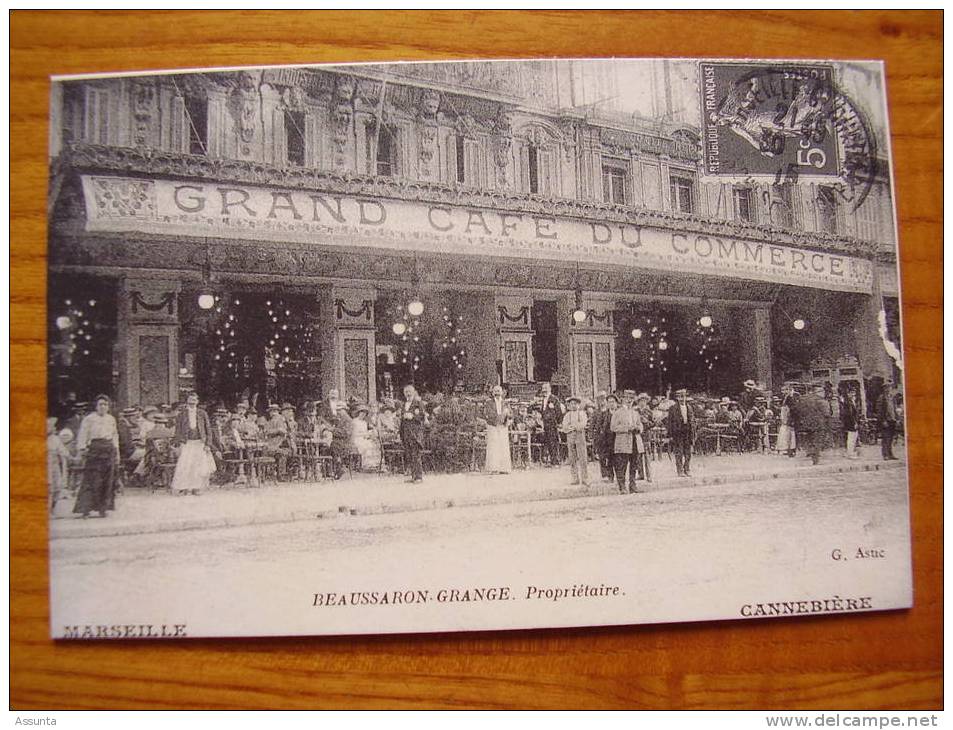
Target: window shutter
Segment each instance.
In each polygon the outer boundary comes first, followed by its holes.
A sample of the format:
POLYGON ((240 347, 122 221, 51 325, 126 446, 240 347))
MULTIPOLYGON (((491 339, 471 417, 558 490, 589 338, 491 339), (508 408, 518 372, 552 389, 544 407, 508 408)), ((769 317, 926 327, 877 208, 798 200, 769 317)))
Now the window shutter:
POLYGON ((416 159, 416 155, 414 147, 414 132, 411 124, 407 122, 402 122, 398 128, 398 146, 396 150, 397 168, 401 177, 406 178, 412 178, 416 177, 413 166, 416 159))
POLYGON ((551 196, 555 194, 557 189, 555 164, 556 156, 553 148, 540 148, 538 152, 538 159, 539 191, 541 195, 551 196))
POLYGON ((530 160, 528 143, 521 141, 519 148, 519 168, 520 190, 523 192, 529 192, 530 188, 530 177, 529 168, 530 160))
POLYGON ((285 166, 289 165, 287 154, 287 138, 285 126, 286 122, 284 110, 276 108, 272 110, 273 161, 276 165, 285 166))
POLYGON ((304 132, 305 166, 311 168, 319 167, 319 146, 318 127, 317 120, 313 112, 309 111, 304 114, 305 123, 304 132))
POLYGON ((83 126, 83 137, 86 142, 93 144, 108 144, 108 108, 109 96, 107 90, 87 86, 85 98, 83 126))
POLYGON ((221 95, 216 94, 209 96, 208 102, 207 123, 208 132, 207 147, 209 157, 224 157, 223 141, 224 137, 223 131, 225 112, 225 98, 221 95))
POLYGON ((452 133, 447 135, 446 140, 447 163, 446 170, 447 179, 448 183, 452 185, 457 184, 457 166, 456 143, 456 135, 452 133))
POLYGON ((464 153, 465 157, 464 166, 464 172, 465 184, 472 187, 482 187, 481 162, 481 149, 478 141, 466 139, 464 142, 464 153))
POLYGON ((183 97, 176 95, 172 97, 171 132, 171 147, 173 151, 187 153, 189 145, 188 121, 186 116, 185 101, 183 97))

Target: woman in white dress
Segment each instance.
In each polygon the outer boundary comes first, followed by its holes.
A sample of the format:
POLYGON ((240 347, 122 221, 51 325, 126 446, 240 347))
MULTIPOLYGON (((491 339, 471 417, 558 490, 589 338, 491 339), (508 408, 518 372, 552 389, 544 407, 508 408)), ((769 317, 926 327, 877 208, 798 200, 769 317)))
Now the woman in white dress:
POLYGON ((378 470, 381 466, 381 458, 380 437, 376 427, 372 424, 367 406, 359 406, 355 417, 352 422, 352 440, 355 450, 360 456, 362 470, 378 470))
POLYGON ((793 389, 785 388, 781 403, 779 419, 780 421, 775 449, 779 455, 786 455, 793 458, 796 453, 796 434, 792 422, 792 407, 796 399, 793 389))
POLYGON ((509 432, 509 425, 512 420, 512 414, 509 407, 503 398, 503 391, 501 386, 497 385, 492 388, 492 397, 484 406, 483 418, 487 422, 486 443, 486 459, 485 472, 490 473, 510 473, 512 469, 509 432))
POLYGON ((211 474, 216 471, 216 464, 212 452, 222 450, 206 412, 198 407, 199 399, 195 393, 189 393, 186 404, 179 412, 176 418, 175 435, 175 443, 181 447, 171 482, 171 492, 176 495, 190 493, 196 496, 208 487, 211 474))

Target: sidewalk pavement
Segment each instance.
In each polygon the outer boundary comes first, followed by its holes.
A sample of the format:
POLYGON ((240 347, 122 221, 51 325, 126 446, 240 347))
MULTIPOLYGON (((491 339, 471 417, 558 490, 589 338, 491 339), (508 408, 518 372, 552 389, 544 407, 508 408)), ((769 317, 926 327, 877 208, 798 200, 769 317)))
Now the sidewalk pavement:
MULTIPOLYGON (((327 519, 344 515, 366 515, 619 494, 617 486, 600 479, 599 464, 591 461, 588 467, 590 485, 572 485, 569 466, 553 469, 537 466, 500 476, 474 472, 455 474, 427 474, 422 483, 408 484, 403 475, 358 474, 335 481, 283 483, 261 487, 213 487, 198 496, 179 496, 130 488, 116 499, 116 510, 104 518, 83 519, 71 513, 71 505, 61 504, 50 524, 50 539, 102 537, 327 519)), ((823 453, 821 464, 814 467, 805 456, 791 458, 774 454, 731 454, 692 457, 692 477, 676 477, 674 464, 669 457, 652 462, 653 482, 637 482, 641 492, 705 487, 749 481, 800 478, 825 474, 895 469, 905 466, 905 461, 883 461, 877 448, 868 447, 862 457, 851 461, 838 449, 823 453)))

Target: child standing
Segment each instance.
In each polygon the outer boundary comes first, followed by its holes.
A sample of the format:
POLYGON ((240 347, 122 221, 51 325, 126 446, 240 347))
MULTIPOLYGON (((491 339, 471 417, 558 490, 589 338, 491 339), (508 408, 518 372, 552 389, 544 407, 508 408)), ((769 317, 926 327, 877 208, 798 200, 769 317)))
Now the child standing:
POLYGON ((60 437, 56 432, 57 419, 51 416, 47 421, 47 469, 49 493, 49 505, 50 513, 54 514, 57 502, 66 498, 67 494, 70 453, 60 437))

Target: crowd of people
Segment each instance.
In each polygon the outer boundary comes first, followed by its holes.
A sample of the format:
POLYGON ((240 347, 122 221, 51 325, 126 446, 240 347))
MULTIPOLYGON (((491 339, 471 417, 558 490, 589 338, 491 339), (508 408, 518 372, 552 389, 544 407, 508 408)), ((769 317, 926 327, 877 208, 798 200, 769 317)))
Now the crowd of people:
MULTIPOLYGON (((865 419, 857 389, 834 398, 822 385, 804 392, 787 383, 779 395, 769 396, 748 379, 737 397, 690 394, 683 388, 659 396, 627 390, 616 393, 599 392, 593 399, 555 396, 549 383, 542 383, 536 397, 529 401, 508 400, 499 384, 483 394, 418 393, 412 384, 403 389, 403 400, 385 398, 379 402, 343 401, 335 388, 321 401, 259 405, 241 397, 230 410, 220 403, 204 408, 194 392, 180 404, 127 407, 114 416, 110 398, 102 394, 91 404, 77 403, 66 419, 47 419, 50 509, 77 492, 72 512, 87 517, 95 513, 104 517, 114 508, 115 494, 126 487, 162 487, 177 495, 200 495, 212 482, 246 484, 256 479, 255 466, 268 463, 275 481, 309 478, 307 453, 319 458, 321 478, 340 479, 346 471, 405 471, 409 483, 423 480, 425 455, 433 471, 457 471, 481 466, 489 475, 512 472, 515 460, 553 468, 568 460, 573 484, 589 484, 589 461, 597 462, 602 480, 616 483, 622 493, 639 491, 638 481, 652 481, 652 460, 664 451, 674 459, 677 476, 691 476, 692 454, 725 450, 773 452, 793 457, 799 448, 817 465, 822 451, 842 437, 849 459, 858 457, 860 428, 865 419)), ((895 387, 888 382, 875 407, 883 459, 894 459, 892 444, 903 414, 895 387)))

